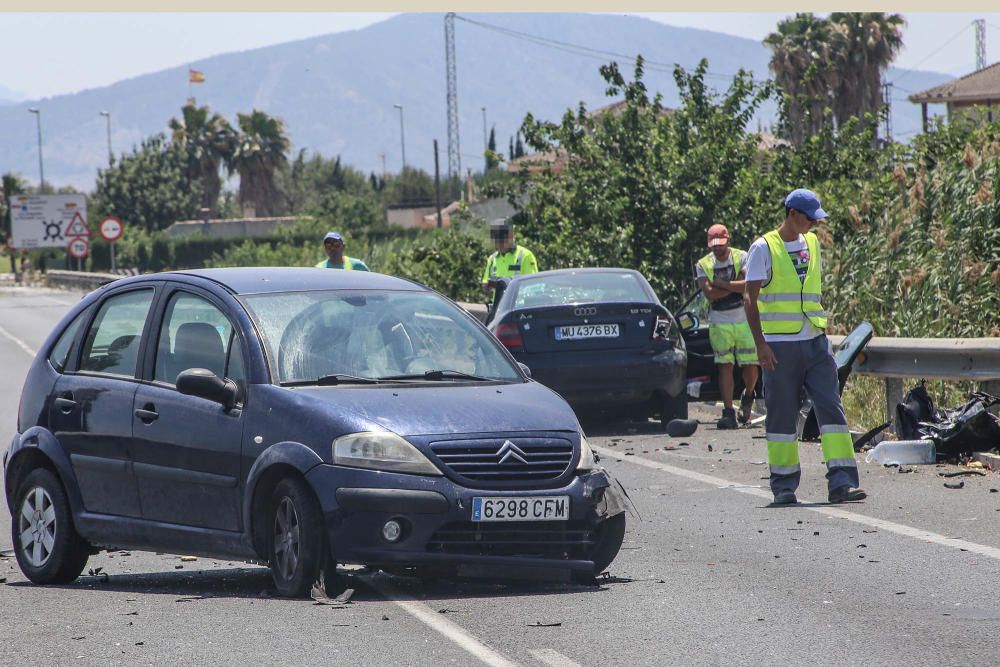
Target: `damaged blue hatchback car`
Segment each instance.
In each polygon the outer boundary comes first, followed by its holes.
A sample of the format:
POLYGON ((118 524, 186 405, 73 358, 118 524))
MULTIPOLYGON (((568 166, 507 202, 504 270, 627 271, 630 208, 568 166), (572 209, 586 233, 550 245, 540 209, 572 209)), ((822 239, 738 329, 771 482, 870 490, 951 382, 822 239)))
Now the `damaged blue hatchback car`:
POLYGON ((130 548, 267 562, 279 594, 304 596, 322 572, 331 578, 338 563, 364 564, 393 572, 440 575, 555 568, 588 579, 606 568, 619 552, 626 528, 623 498, 609 474, 599 467, 572 410, 559 396, 537 382, 477 320, 436 292, 407 281, 373 273, 306 269, 235 268, 157 274, 118 280, 86 296, 50 335, 31 367, 22 394, 16 433, 3 462, 16 559, 27 578, 39 584, 69 582, 82 573, 89 555, 103 548, 130 548))

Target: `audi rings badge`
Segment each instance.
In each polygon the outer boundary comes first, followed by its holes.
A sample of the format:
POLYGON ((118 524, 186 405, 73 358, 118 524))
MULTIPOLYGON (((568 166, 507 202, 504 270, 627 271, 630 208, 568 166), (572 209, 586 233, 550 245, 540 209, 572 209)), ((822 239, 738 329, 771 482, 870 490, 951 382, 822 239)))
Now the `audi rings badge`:
POLYGON ((597 307, 579 307, 574 309, 574 315, 578 317, 582 317, 596 315, 597 311, 597 307))

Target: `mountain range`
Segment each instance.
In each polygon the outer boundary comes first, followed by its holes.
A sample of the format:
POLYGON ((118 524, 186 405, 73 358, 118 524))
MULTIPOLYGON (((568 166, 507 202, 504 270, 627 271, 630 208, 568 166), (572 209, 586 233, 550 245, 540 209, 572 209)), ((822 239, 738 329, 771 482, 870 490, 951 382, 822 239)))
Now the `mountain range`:
MULTIPOLYGON (((187 65, 123 80, 109 86, 38 100, 13 100, 0 108, 0 172, 14 171, 37 183, 37 140, 31 106, 41 109, 45 173, 50 183, 92 190, 98 168, 108 160, 104 110, 111 113, 113 150, 117 153, 133 149, 144 137, 165 130, 190 95, 235 122, 235 114, 256 108, 285 120, 294 148, 335 156, 360 170, 382 172, 383 156, 388 172, 398 171, 401 165, 399 103, 403 108, 407 165, 434 170, 433 139, 438 139, 442 173, 447 166, 447 130, 444 14, 402 14, 360 29, 206 58, 189 64, 206 75, 204 84, 188 84, 187 65)), ((609 103, 598 66, 617 59, 625 73, 632 73, 631 58, 640 53, 648 61, 644 78, 650 91, 661 91, 666 107, 679 103, 671 69, 675 63, 692 69, 702 57, 709 59, 709 83, 721 91, 739 67, 752 71, 758 79, 768 78, 769 50, 759 42, 715 32, 671 26, 642 18, 614 14, 459 14, 455 24, 458 102, 462 168, 482 169, 484 142, 483 107, 488 126, 496 129, 498 151, 503 152, 528 111, 538 118, 554 120, 583 101, 590 109, 609 103)), ((894 136, 905 139, 920 130, 920 108, 906 101, 906 93, 926 89, 952 78, 935 72, 889 69, 888 79, 899 82, 892 99, 894 136)), ((775 104, 761 108, 756 122, 765 128, 774 122, 775 104)))

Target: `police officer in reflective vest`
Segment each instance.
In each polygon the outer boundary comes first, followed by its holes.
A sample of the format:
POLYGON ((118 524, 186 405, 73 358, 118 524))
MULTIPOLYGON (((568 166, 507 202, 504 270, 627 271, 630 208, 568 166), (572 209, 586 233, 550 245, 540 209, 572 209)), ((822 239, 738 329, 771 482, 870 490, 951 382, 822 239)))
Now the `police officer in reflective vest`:
POLYGON ((331 231, 326 234, 324 238, 324 251, 327 255, 327 259, 320 262, 315 265, 316 268, 331 268, 336 269, 370 271, 363 261, 359 259, 348 257, 344 252, 346 244, 340 233, 331 231))
POLYGON ((797 426, 801 389, 805 388, 813 402, 820 430, 822 451, 827 464, 828 498, 831 503, 861 500, 867 496, 859 487, 859 475, 851 436, 840 397, 836 365, 825 332, 828 319, 821 303, 822 291, 820 244, 811 227, 828 217, 815 193, 805 189, 796 189, 785 198, 785 220, 778 229, 765 234, 751 245, 747 258, 744 305, 762 369, 767 415, 765 424, 771 487, 776 505, 794 504, 801 474, 798 449, 797 426))
POLYGON ((538 272, 537 262, 533 253, 525 247, 517 244, 514 238, 513 226, 508 219, 498 219, 490 222, 490 236, 494 243, 496 250, 487 260, 482 280, 483 290, 487 294, 495 287, 496 278, 510 277, 538 272))

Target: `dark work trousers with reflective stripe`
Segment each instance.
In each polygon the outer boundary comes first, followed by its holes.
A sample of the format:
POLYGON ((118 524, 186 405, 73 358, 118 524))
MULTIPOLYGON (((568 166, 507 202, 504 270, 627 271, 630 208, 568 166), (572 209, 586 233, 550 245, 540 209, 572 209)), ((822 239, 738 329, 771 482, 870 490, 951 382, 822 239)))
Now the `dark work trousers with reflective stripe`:
POLYGON ((836 366, 827 336, 821 335, 807 341, 769 342, 777 363, 774 370, 763 369, 763 379, 767 412, 765 424, 770 472, 770 485, 773 493, 797 490, 801 475, 798 452, 797 423, 800 407, 801 388, 805 388, 813 402, 820 430, 823 453, 826 460, 828 486, 830 490, 846 486, 859 487, 859 477, 852 441, 838 389, 836 366))

